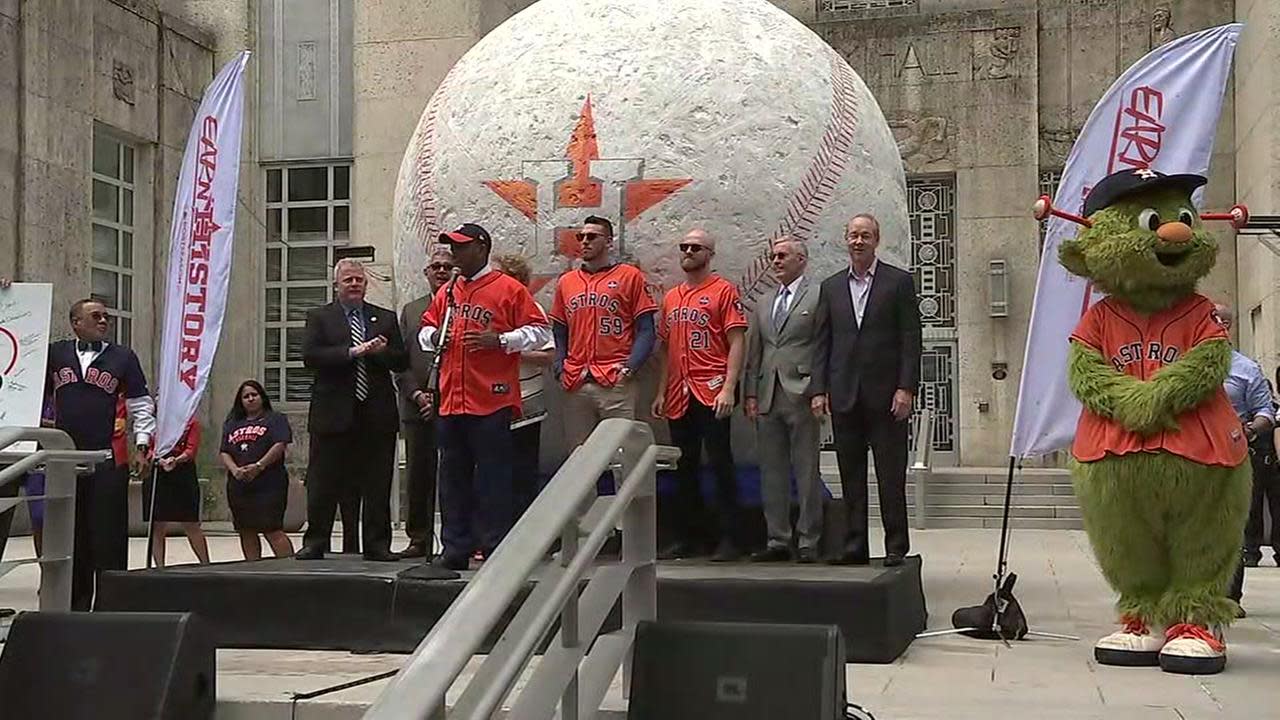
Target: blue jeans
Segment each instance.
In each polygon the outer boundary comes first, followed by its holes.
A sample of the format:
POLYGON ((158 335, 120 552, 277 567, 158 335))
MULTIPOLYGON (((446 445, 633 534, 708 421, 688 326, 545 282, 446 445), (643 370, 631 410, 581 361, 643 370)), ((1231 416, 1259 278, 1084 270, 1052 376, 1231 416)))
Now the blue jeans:
POLYGON ((487 555, 497 547, 511 526, 513 515, 512 487, 514 451, 511 426, 511 408, 506 408, 487 416, 465 415, 440 416, 437 421, 438 442, 441 454, 441 469, 439 481, 439 499, 442 529, 443 555, 450 559, 468 559, 477 548, 487 555))

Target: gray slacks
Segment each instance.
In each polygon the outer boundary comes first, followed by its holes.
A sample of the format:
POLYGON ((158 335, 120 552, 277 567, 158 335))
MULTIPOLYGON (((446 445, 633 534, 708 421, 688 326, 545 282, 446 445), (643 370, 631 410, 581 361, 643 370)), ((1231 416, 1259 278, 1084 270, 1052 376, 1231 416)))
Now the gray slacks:
POLYGON ((758 449, 762 474, 761 481, 762 499, 768 534, 768 544, 772 547, 790 547, 793 537, 791 522, 791 479, 794 472, 799 506, 799 514, 794 533, 798 548, 820 549, 823 513, 823 490, 819 464, 820 422, 812 415, 807 397, 787 393, 779 383, 775 387, 769 413, 760 415, 757 423, 758 449))

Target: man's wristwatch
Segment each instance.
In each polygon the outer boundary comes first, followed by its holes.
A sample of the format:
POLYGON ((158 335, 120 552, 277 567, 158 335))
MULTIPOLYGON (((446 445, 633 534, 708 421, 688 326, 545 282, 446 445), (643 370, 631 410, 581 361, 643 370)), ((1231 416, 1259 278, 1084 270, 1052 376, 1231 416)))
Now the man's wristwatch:
POLYGON ((499 346, 503 351, 507 351, 508 347, 508 341, 506 336, 502 334, 498 334, 498 340, 499 346))
POLYGON ((634 372, 629 366, 624 365, 620 371, 620 376, 625 379, 629 379, 633 376, 634 372))

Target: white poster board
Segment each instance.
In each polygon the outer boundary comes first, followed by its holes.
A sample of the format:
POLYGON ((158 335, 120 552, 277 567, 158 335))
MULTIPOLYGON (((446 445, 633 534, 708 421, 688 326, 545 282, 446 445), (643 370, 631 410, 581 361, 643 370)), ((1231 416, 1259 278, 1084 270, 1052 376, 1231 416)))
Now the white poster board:
MULTIPOLYGON (((0 289, 0 426, 40 427, 50 329, 52 301, 52 285, 47 283, 16 283, 7 289, 0 289)), ((17 452, 32 452, 35 448, 34 443, 19 443, 5 450, 17 452)))

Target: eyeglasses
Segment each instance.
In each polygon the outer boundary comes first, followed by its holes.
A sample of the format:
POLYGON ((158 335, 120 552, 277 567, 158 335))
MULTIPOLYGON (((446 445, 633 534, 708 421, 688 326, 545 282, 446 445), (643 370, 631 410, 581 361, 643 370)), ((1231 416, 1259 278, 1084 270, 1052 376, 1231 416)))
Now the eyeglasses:
POLYGON ((433 263, 428 266, 428 269, 433 271, 446 270, 453 270, 454 265, 450 263, 433 263))
POLYGON ((708 248, 704 245, 692 243, 681 243, 678 247, 681 252, 690 254, 700 252, 708 248))
POLYGON ((580 232, 576 234, 579 241, 588 240, 592 240, 610 237, 602 233, 590 232, 580 232))

